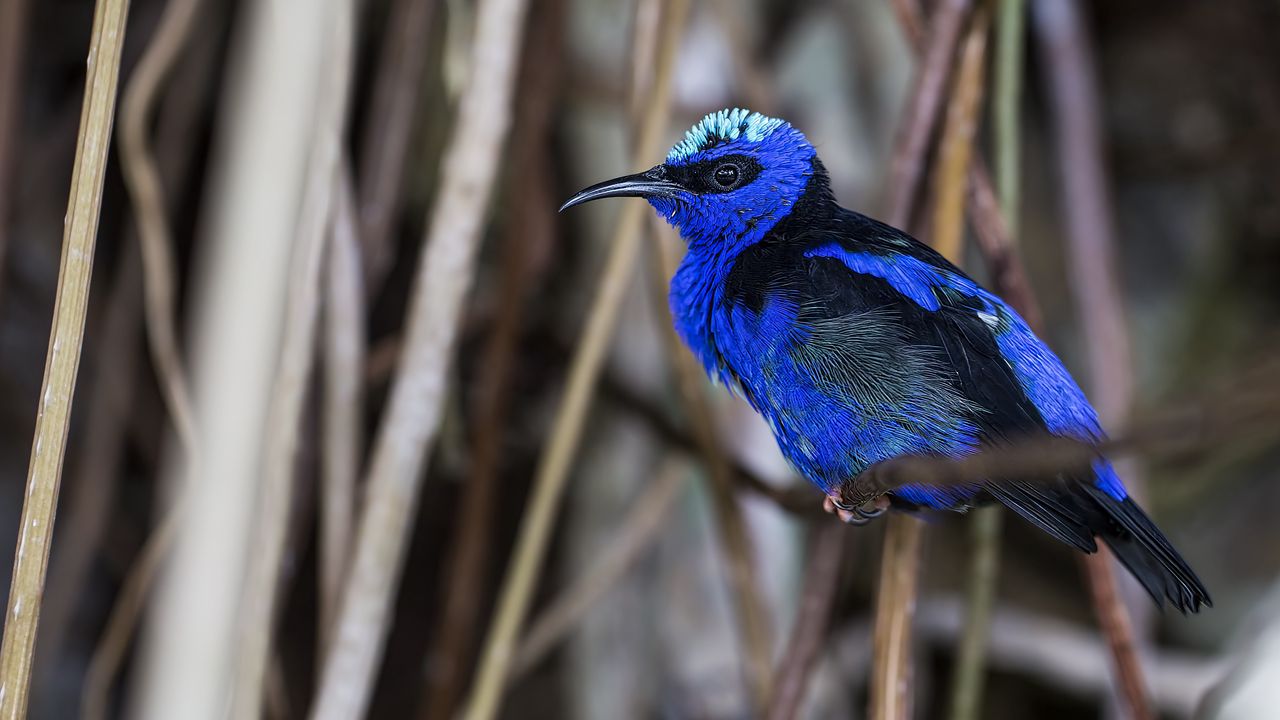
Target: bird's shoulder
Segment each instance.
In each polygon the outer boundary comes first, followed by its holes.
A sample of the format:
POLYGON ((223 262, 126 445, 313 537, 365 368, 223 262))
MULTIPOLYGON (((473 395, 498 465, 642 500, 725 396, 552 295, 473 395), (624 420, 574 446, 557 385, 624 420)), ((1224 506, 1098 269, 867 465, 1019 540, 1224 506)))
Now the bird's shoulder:
POLYGON ((1020 320, 999 300, 938 253, 902 231, 858 213, 840 209, 820 222, 783 224, 772 237, 743 253, 728 276, 726 299, 761 313, 769 299, 781 299, 796 308, 795 319, 804 340, 793 349, 795 358, 833 382, 854 383, 854 375, 870 373, 886 381, 899 382, 908 369, 939 392, 954 393, 956 410, 965 412, 990 436, 1032 432, 1043 424, 997 337, 998 328, 1020 320))

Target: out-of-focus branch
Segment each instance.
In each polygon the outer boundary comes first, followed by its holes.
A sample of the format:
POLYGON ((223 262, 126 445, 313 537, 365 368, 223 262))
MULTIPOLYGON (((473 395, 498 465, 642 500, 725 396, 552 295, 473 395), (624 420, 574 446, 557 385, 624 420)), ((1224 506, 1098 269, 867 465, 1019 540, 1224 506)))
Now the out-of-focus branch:
POLYGON ((1014 243, 1018 238, 1021 196, 1021 165, 1020 115, 1023 90, 1026 0, 998 0, 996 29, 995 86, 993 97, 994 135, 994 151, 999 202, 1008 236, 1014 243))
POLYGON ((163 180, 148 136, 156 98, 185 46, 201 7, 201 0, 175 0, 168 4, 152 39, 132 75, 122 101, 119 140, 122 172, 132 201, 143 261, 147 336, 160 387, 187 463, 195 467, 197 446, 191 396, 183 364, 176 326, 176 265, 167 215, 163 180))
POLYGON ((357 543, 341 602, 337 624, 312 709, 313 719, 343 720, 364 715, 389 623, 391 607, 419 494, 424 461, 439 426, 462 307, 472 279, 484 218, 512 114, 512 99, 527 3, 522 0, 485 0, 478 5, 472 56, 472 77, 461 97, 452 137, 441 165, 442 184, 428 225, 427 246, 421 258, 410 301, 405 340, 386 412, 375 442, 357 543))
MULTIPOLYGON (((1104 427, 1124 427, 1132 409, 1134 390, 1131 346, 1116 267, 1109 185, 1104 163, 1096 71, 1081 8, 1069 0, 1040 0, 1035 4, 1034 23, 1043 58, 1061 170, 1062 212, 1066 226, 1071 284, 1078 318, 1087 341, 1088 386, 1104 427)), ((1102 565, 1103 553, 1087 561, 1097 615, 1112 644, 1123 696, 1135 718, 1149 716, 1133 630, 1144 631, 1150 606, 1135 592, 1128 593, 1129 611, 1138 621, 1129 623, 1124 606, 1109 605, 1122 599, 1115 591, 1114 564, 1102 565)), ((1145 485, 1136 466, 1130 465, 1124 475, 1131 492, 1140 498, 1145 496, 1145 485)))
POLYGON ((974 13, 960 51, 960 60, 940 142, 931 243, 934 248, 958 265, 962 259, 964 232, 964 203, 969 182, 971 161, 985 86, 984 76, 989 15, 984 4, 979 6, 974 13))
POLYGON ((554 114, 559 96, 559 76, 563 62, 564 4, 561 0, 537 0, 532 4, 516 105, 520 121, 513 131, 509 154, 509 209, 498 255, 501 263, 497 312, 480 356, 472 434, 475 439, 472 466, 457 510, 440 600, 442 609, 437 622, 437 633, 428 662, 434 670, 426 677, 421 714, 422 720, 450 720, 468 677, 487 580, 491 572, 495 509, 511 400, 512 376, 531 291, 538 286, 549 264, 558 226, 551 153, 554 114))
POLYGON ((653 481, 646 486, 643 494, 618 525, 618 530, 608 546, 601 550, 593 566, 562 591, 531 623, 515 654, 509 679, 514 682, 531 670, 553 649, 568 636, 571 631, 607 594, 657 540, 679 491, 686 478, 687 468, 683 459, 671 458, 663 464, 653 481))
POLYGON ((926 156, 941 114, 952 63, 973 0, 942 0, 930 21, 926 48, 909 101, 903 113, 903 118, 890 168, 889 187, 886 220, 899 228, 909 224, 925 171, 926 156))
POLYGON ((263 706, 265 680, 274 637, 278 590, 293 509, 297 454, 302 432, 302 417, 314 366, 324 250, 331 233, 335 202, 339 190, 341 157, 353 63, 357 13, 354 0, 333 0, 324 30, 326 53, 315 105, 316 127, 308 162, 308 173, 296 232, 279 359, 273 384, 253 545, 240 613, 240 636, 231 717, 257 717, 263 706))
POLYGON ((27 34, 27 17, 30 5, 29 0, 0 0, 0 296, 4 292, 5 261, 7 254, 13 179, 16 172, 16 141, 18 129, 19 102, 27 34))
POLYGON ((778 664, 767 716, 771 720, 789 720, 796 717, 802 706, 809 679, 826 640, 831 610, 835 599, 846 537, 843 525, 823 518, 811 523, 809 550, 809 564, 794 626, 786 649, 778 664))
POLYGON ((319 646, 326 649, 336 617, 342 584, 350 553, 356 503, 356 485, 360 471, 362 451, 365 321, 364 279, 355 213, 355 194, 349 166, 344 160, 336 179, 333 218, 325 264, 324 293, 322 435, 321 481, 319 527, 320 560, 319 609, 319 646))
MULTIPOLYGON (((989 656, 991 666, 1002 672, 1030 679, 1084 700, 1099 700, 1109 696, 1113 682, 1107 666, 1109 649, 1094 629, 1078 626, 1055 617, 1038 614, 1012 606, 996 606, 991 627, 989 656)), ((1177 718, 1201 717, 1196 708, 1207 691, 1229 670, 1228 661, 1170 650, 1153 650, 1151 661, 1152 697, 1161 714, 1177 718)), ((965 614, 959 597, 935 597, 922 601, 917 613, 917 635, 922 643, 941 648, 952 647, 964 630, 965 614)), ((862 678, 870 658, 867 622, 844 624, 831 640, 833 659, 843 677, 862 678)), ((854 694, 860 689, 853 684, 843 690, 854 694)))
POLYGON ((43 594, 75 385, 79 367, 107 157, 116 100, 119 70, 128 8, 128 0, 98 0, 89 48, 84 99, 65 224, 59 279, 29 467, 0 654, 0 717, 15 720, 26 716, 36 636, 43 594))
POLYGON ((750 28, 746 23, 744 9, 741 4, 730 0, 712 0, 712 9, 726 37, 733 61, 733 67, 739 89, 747 104, 755 111, 769 114, 774 111, 775 100, 771 85, 757 60, 750 28))
POLYGON ((368 293, 377 292, 394 259, 393 230, 406 164, 410 158, 409 147, 423 85, 432 19, 439 0, 394 0, 388 13, 368 112, 369 119, 361 139, 358 184, 360 242, 363 248, 365 288, 368 293))
MULTIPOLYGON (((625 203, 611 242, 611 249, 582 339, 575 351, 563 400, 535 476, 531 498, 518 534, 515 549, 464 716, 468 720, 487 720, 496 714, 519 631, 525 616, 586 419, 586 415, 626 286, 638 255, 644 208, 641 203, 625 203)), ((658 63, 647 108, 635 148, 634 163, 638 168, 660 152, 660 135, 665 128, 670 102, 670 86, 676 50, 688 11, 688 0, 675 0, 668 5, 661 35, 658 63)))

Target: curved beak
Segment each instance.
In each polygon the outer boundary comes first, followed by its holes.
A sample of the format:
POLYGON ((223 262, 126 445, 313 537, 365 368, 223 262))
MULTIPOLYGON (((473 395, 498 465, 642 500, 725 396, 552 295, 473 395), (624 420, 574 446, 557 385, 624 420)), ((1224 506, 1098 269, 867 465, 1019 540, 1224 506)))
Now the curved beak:
POLYGON ((663 197, 674 198, 685 189, 680 185, 667 179, 665 166, 659 165, 645 172, 621 177, 599 183, 583 190, 572 197, 560 207, 560 211, 593 200, 611 197, 663 197))

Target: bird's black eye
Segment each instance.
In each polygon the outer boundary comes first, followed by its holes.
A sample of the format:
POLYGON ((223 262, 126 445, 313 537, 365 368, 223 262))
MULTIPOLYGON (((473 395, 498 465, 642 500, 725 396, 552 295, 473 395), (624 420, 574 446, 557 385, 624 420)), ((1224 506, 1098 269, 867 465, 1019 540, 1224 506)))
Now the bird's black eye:
POLYGON ((738 166, 731 163, 720 164, 714 171, 713 178, 716 184, 723 188, 732 188, 738 181, 740 174, 738 166))

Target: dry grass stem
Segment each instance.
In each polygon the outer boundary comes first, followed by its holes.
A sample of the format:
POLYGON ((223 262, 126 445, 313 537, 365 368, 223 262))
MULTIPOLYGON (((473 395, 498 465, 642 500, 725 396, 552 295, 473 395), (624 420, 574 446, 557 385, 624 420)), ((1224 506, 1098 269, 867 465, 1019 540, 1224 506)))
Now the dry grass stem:
POLYGON ((453 136, 441 166, 442 185, 428 224, 427 240, 412 290, 404 345, 385 414, 378 431, 368 475, 368 493, 361 516, 356 546, 342 597, 338 619, 312 708, 312 717, 333 720, 361 717, 365 712, 389 623, 388 618, 420 489, 422 471, 430 443, 438 430, 462 306, 471 282, 485 212, 497 172, 500 155, 511 120, 513 90, 526 6, 524 0, 487 0, 479 4, 472 58, 472 78, 460 101, 453 136))
POLYGON ((65 225, 57 291, 31 455, 0 654, 0 717, 16 720, 26 716, 35 644, 76 379, 79 367, 108 149, 116 100, 119 69, 128 9, 128 0, 99 0, 96 5, 88 56, 86 84, 65 225))
POLYGON ((532 622, 517 648, 510 672, 511 681, 517 680, 531 670, 559 644, 633 567, 656 542, 688 473, 688 467, 682 457, 667 460, 659 469, 656 476, 619 524, 613 539, 601 550, 591 568, 561 591, 532 622))
MULTIPOLYGON (((464 715, 469 720, 487 720, 496 714, 518 636, 546 550, 591 399, 626 286, 638 255, 644 208, 639 202, 623 205, 603 273, 582 338, 571 363, 568 384, 555 419, 550 440, 539 463, 529 504, 520 527, 514 551, 464 715)), ((635 166, 640 167, 658 155, 670 105, 670 85, 676 49, 688 11, 689 0, 673 0, 664 18, 658 61, 647 110, 635 148, 635 166)))

